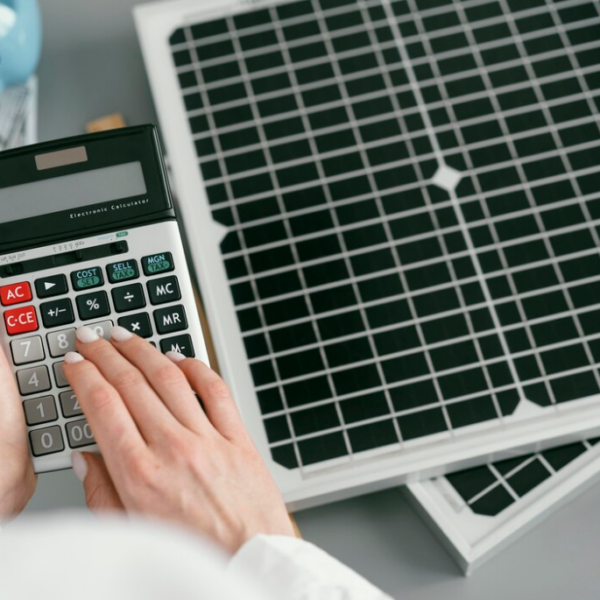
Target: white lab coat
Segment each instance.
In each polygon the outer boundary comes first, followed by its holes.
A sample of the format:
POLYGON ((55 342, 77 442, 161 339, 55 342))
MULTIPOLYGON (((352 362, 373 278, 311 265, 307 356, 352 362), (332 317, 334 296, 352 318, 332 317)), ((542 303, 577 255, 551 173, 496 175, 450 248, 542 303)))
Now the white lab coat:
POLYGON ((389 598, 353 571, 311 544, 297 539, 274 536, 257 536, 245 544, 232 559, 206 541, 183 531, 144 521, 114 517, 98 519, 88 516, 59 516, 49 518, 24 519, 5 528, 0 536, 0 600, 174 600, 389 600, 389 598))

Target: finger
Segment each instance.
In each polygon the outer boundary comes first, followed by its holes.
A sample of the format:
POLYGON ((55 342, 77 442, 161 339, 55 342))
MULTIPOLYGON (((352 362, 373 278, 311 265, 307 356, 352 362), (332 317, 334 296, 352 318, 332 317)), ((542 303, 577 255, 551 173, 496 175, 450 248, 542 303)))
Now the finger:
POLYGON ((99 337, 92 329, 84 327, 77 330, 77 346, 80 352, 86 359, 94 364, 105 379, 118 393, 123 400, 143 437, 149 443, 163 442, 167 433, 173 433, 178 426, 177 422, 156 394, 141 372, 116 350, 111 343, 99 337))
POLYGON ((116 468, 129 458, 143 452, 147 447, 143 438, 133 419, 119 394, 104 378, 95 365, 76 353, 67 353, 63 367, 64 373, 75 393, 105 459, 110 468, 116 468))
POLYGON ((198 360, 185 358, 180 354, 171 352, 166 355, 183 371, 192 387, 203 401, 207 416, 217 431, 226 438, 234 441, 244 439, 249 439, 249 435, 244 425, 239 412, 225 383, 210 367, 198 360))
POLYGON ((21 439, 25 439, 25 422, 21 399, 17 389, 15 379, 6 356, 0 348, 0 429, 3 433, 2 438, 4 441, 8 438, 21 439))
POLYGON ((74 471, 79 480, 83 482, 87 506, 94 511, 123 511, 124 507, 121 501, 104 462, 101 456, 95 454, 74 452, 71 457, 74 471))
POLYGON ((114 327, 111 333, 111 340, 119 352, 129 361, 141 371, 156 393, 177 420, 187 428, 197 433, 206 432, 210 424, 197 399, 196 395, 184 374, 172 362, 149 343, 125 329, 120 327, 114 327))

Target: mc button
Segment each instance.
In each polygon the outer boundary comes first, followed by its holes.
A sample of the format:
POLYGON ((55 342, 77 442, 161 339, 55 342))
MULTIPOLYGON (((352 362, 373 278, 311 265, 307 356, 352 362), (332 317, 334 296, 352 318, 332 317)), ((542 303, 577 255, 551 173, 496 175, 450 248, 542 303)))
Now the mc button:
POLYGON ((36 331, 38 328, 38 323, 35 308, 32 306, 28 306, 6 311, 4 315, 5 322, 8 335, 12 336, 24 333, 36 331))
POLYGON ((104 281, 101 267, 93 267, 80 270, 71 273, 71 279, 75 291, 81 291, 103 286, 104 281))

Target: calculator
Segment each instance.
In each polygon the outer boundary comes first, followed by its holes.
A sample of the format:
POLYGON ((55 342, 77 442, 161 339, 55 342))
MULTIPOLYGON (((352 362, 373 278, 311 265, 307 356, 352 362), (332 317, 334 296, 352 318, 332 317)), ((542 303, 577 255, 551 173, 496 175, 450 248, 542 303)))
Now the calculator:
POLYGON ((175 351, 208 362, 194 291, 156 129, 149 125, 55 141, 0 153, 0 345, 11 362, 22 400, 34 466, 37 473, 69 468, 72 450, 96 450, 94 436, 62 371, 64 356, 75 349, 76 328, 86 325, 108 340, 113 326, 118 325, 149 341, 162 352, 175 351))

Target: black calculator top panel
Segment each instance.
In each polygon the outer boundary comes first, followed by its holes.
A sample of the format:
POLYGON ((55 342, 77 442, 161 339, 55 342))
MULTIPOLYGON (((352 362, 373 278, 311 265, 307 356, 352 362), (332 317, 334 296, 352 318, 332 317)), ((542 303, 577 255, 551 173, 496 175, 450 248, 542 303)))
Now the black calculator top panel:
POLYGON ((34 247, 58 240, 67 240, 123 226, 141 225, 175 217, 166 172, 159 148, 157 130, 152 126, 140 126, 49 142, 0 153, 0 253, 34 247))

